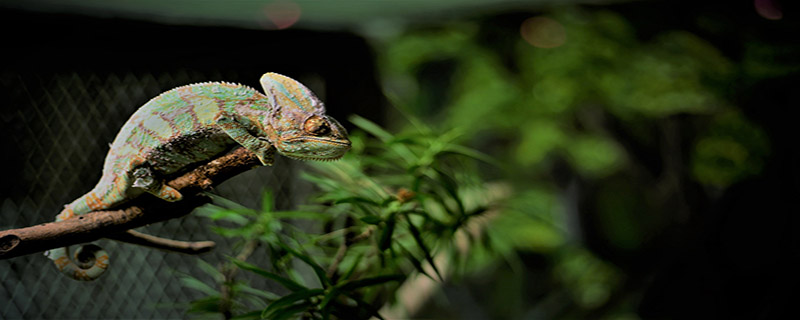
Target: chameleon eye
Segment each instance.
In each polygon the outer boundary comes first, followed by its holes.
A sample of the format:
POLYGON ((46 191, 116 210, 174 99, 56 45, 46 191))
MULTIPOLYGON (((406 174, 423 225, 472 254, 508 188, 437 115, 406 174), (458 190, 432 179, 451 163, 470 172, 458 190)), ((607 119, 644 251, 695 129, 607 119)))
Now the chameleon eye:
POLYGON ((305 121, 304 126, 304 131, 309 134, 316 135, 318 136, 326 134, 331 131, 326 121, 322 118, 318 116, 314 115, 305 121))

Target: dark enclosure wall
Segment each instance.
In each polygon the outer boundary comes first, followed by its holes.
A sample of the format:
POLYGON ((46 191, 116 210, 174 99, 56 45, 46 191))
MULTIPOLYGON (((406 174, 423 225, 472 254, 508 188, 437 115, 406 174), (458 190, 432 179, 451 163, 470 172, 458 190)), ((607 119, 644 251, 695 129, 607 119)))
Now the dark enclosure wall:
MULTIPOLYGON (((4 29, 3 65, 0 75, 2 103, 0 137, 4 151, 0 189, 0 229, 24 227, 51 221, 64 205, 88 191, 97 183, 108 146, 121 126, 137 108, 160 93, 181 85, 209 81, 238 82, 261 90, 257 80, 264 72, 278 72, 297 79, 306 84, 326 102, 329 114, 341 120, 354 113, 375 119, 380 119, 381 102, 370 50, 364 40, 346 33, 299 31, 268 31, 162 25, 122 20, 6 11, 0 13, 0 28, 4 29)), ((112 268, 97 281, 82 284, 66 278, 43 255, 35 254, 0 262, 0 319, 77 318, 97 319, 132 318, 184 318, 183 310, 175 305, 201 296, 181 285, 177 274, 185 273, 201 278, 206 276, 196 268, 198 258, 102 240, 98 243, 110 252, 112 268)), ((278 209, 291 209, 309 193, 308 186, 297 179, 302 163, 279 157, 272 168, 258 168, 229 180, 217 188, 216 193, 255 208, 263 190, 273 191, 278 209)), ((217 240, 216 251, 199 257, 214 265, 225 259, 220 252, 230 252, 230 245, 210 231, 208 220, 190 215, 184 218, 146 227, 144 231, 155 235, 183 240, 217 240)), ((253 261, 264 261, 268 257, 255 255, 253 261)))

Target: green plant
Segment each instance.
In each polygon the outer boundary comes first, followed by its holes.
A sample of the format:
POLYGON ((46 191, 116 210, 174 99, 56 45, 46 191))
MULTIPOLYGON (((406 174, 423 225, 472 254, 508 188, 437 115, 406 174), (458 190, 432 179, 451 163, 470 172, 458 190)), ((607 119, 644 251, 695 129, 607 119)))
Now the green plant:
POLYGON ((182 278, 185 284, 204 293, 207 297, 190 303, 189 313, 206 315, 221 314, 227 319, 287 319, 291 318, 318 319, 338 318, 343 319, 383 318, 377 310, 394 299, 394 292, 411 275, 417 273, 439 281, 459 270, 448 262, 466 261, 464 257, 438 262, 436 256, 449 254, 455 256, 464 251, 455 248, 456 239, 476 239, 476 232, 465 231, 475 217, 485 216, 490 210, 493 196, 478 176, 476 160, 491 163, 491 158, 455 143, 461 135, 457 129, 439 133, 413 121, 415 129, 395 136, 364 118, 354 116, 349 120, 362 130, 351 134, 354 149, 340 161, 332 163, 313 163, 313 171, 302 176, 321 190, 314 200, 317 204, 300 211, 273 211, 272 195, 265 192, 260 210, 254 210, 215 196, 215 204, 200 209, 200 215, 231 226, 214 226, 214 231, 223 236, 239 240, 239 253, 218 269, 201 262, 202 269, 212 276, 220 289, 188 276, 182 278), (238 269, 250 272, 282 286, 281 290, 269 290, 259 285, 235 280, 238 269), (271 260, 271 266, 258 266, 244 261, 260 248, 266 248, 271 260), (300 228, 291 222, 297 219, 312 221, 300 228), (302 270, 310 270, 311 277, 305 277, 302 270))

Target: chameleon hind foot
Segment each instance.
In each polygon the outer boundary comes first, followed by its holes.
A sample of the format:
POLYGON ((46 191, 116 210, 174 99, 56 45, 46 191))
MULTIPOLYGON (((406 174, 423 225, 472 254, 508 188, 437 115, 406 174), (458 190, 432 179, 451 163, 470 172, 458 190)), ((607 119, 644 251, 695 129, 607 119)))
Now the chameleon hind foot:
POLYGON ((177 190, 165 184, 160 180, 154 177, 151 169, 146 167, 141 167, 134 170, 132 175, 134 180, 132 187, 140 188, 149 193, 157 197, 166 201, 173 202, 178 201, 182 199, 182 194, 177 190))
POLYGON ((172 202, 178 201, 182 199, 182 194, 177 190, 167 185, 162 183, 160 189, 155 192, 149 192, 152 194, 162 199, 167 201, 172 202))

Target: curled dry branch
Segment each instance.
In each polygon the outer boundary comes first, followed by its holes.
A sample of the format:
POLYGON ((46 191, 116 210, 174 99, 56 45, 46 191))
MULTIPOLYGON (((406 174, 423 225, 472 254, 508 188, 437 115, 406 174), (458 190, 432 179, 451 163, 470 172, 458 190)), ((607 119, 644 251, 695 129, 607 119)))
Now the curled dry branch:
POLYGON ((207 242, 183 242, 144 235, 130 230, 134 228, 183 216, 189 213, 196 207, 208 202, 207 197, 200 196, 200 192, 218 184, 236 175, 261 164, 255 155, 243 148, 236 148, 230 152, 169 181, 168 185, 182 192, 185 199, 172 204, 148 195, 144 195, 128 203, 122 209, 93 212, 63 221, 48 223, 22 228, 0 231, 0 260, 76 244, 94 241, 104 237, 176 251, 188 253, 198 253, 210 250, 214 243, 207 242))

